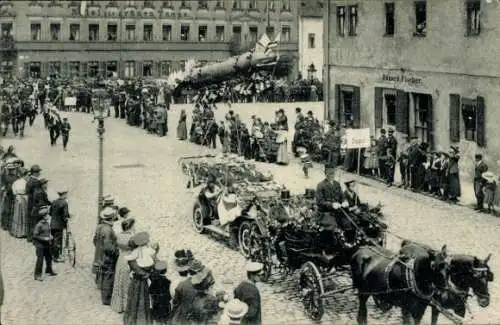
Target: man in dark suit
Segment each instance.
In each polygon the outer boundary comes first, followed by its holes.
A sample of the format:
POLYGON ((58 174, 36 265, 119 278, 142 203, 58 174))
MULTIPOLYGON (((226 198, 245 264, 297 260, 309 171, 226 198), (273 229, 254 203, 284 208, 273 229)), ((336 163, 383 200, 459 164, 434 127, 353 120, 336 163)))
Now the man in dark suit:
POLYGON ((475 210, 482 211, 484 210, 483 202, 484 198, 483 188, 486 181, 482 178, 482 174, 488 170, 488 166, 483 160, 482 154, 475 154, 475 164, 473 184, 477 203, 475 210))
POLYGON ((69 212, 67 200, 67 190, 62 190, 58 192, 59 198, 53 201, 50 208, 51 222, 51 233, 53 237, 53 258, 56 263, 63 262, 61 258, 62 249, 63 243, 63 232, 67 225, 67 221, 70 217, 69 212))
POLYGON ((241 325, 259 325, 262 323, 261 316, 261 296, 256 284, 259 280, 260 273, 264 266, 260 263, 254 262, 250 262, 247 266, 247 280, 242 281, 233 291, 234 298, 238 299, 248 305, 248 311, 241 320, 241 325))
POLYGON ((32 236, 34 227, 37 222, 32 216, 33 207, 34 203, 34 191, 40 187, 40 178, 41 168, 37 165, 33 165, 30 170, 30 175, 26 185, 26 193, 28 197, 28 205, 27 203, 28 209, 28 234, 27 238, 28 242, 32 242, 32 236))
POLYGON ((50 201, 48 200, 47 189, 48 180, 44 178, 40 179, 40 187, 39 187, 34 191, 33 198, 33 207, 31 213, 33 219, 35 223, 36 224, 39 220, 40 216, 39 216, 38 212, 42 206, 50 206, 50 201))
POLYGON ((335 168, 327 168, 325 170, 326 178, 317 185, 316 194, 316 201, 321 215, 320 224, 326 229, 333 229, 337 228, 337 210, 342 207, 342 205, 348 206, 348 203, 344 201, 344 198, 340 184, 335 180, 336 172, 335 168))
POLYGON ((50 233, 49 210, 49 206, 43 206, 37 211, 37 215, 41 216, 42 218, 36 225, 33 232, 33 242, 35 246, 36 250, 36 254, 37 258, 35 267, 34 276, 35 280, 39 281, 43 281, 42 277, 43 265, 44 259, 46 263, 46 274, 53 276, 58 275, 53 271, 52 264, 52 253, 50 248, 53 237, 50 233))
MULTIPOLYGON (((191 283, 191 278, 187 278, 178 284, 175 290, 174 296, 172 300, 172 313, 171 324, 185 324, 189 322, 189 318, 192 311, 192 307, 196 297, 197 291, 194 287, 192 281, 191 283)), ((198 260, 193 260, 189 262, 188 270, 190 274, 194 275, 204 269, 204 266, 198 260)))
POLYGON ((377 141, 377 156, 379 157, 378 161, 379 165, 379 169, 380 177, 385 180, 387 178, 386 175, 385 161, 381 158, 386 155, 387 143, 386 130, 382 128, 380 132, 381 134, 380 138, 377 141))

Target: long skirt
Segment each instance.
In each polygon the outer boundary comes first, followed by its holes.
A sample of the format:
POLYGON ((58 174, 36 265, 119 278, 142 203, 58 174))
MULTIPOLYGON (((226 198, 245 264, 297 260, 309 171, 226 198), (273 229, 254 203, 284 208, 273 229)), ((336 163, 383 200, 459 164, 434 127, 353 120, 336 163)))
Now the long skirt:
POLYGON ((286 139, 284 142, 279 144, 278 148, 277 157, 276 163, 286 165, 288 165, 289 161, 288 152, 288 147, 286 139))
POLYGON ((11 226, 10 231, 11 235, 17 238, 23 238, 27 236, 28 232, 28 218, 27 195, 16 195, 13 213, 13 217, 11 226))
POLYGON ((458 173, 456 174, 449 174, 448 179, 448 196, 451 198, 456 198, 461 196, 461 187, 460 182, 459 175, 458 173))
POLYGON ((128 290, 130 283, 130 270, 127 261, 122 257, 123 253, 120 253, 120 257, 118 259, 115 272, 113 291, 111 302, 111 307, 115 312, 120 313, 124 312, 126 308, 127 300, 128 290))
POLYGON ((146 279, 132 278, 129 286, 128 293, 127 304, 126 309, 124 315, 124 325, 149 325, 153 324, 152 313, 151 314, 150 302, 149 287, 146 279))
POLYGON ((3 202, 1 220, 1 227, 6 230, 9 230, 12 219, 12 215, 13 211, 15 198, 11 195, 7 194, 4 197, 3 202))
POLYGON ((185 121, 181 122, 180 121, 177 127, 177 138, 180 140, 186 140, 187 138, 187 126, 185 121))

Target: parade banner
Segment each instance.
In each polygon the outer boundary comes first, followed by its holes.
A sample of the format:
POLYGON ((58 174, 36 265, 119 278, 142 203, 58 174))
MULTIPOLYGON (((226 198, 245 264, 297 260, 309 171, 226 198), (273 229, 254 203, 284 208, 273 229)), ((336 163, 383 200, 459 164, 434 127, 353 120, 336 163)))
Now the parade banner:
POLYGON ((76 101, 77 101, 76 97, 65 97, 64 102, 64 106, 76 106, 76 101))
POLYGON ((366 128, 367 129, 346 129, 345 137, 346 139, 346 148, 349 149, 359 149, 363 148, 370 147, 371 143, 370 134, 370 129, 366 128))

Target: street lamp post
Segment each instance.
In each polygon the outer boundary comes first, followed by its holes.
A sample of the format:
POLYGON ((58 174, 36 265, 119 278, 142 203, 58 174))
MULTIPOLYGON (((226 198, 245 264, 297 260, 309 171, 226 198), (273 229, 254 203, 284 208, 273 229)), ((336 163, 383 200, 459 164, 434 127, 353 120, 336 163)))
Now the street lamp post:
MULTIPOLYGON (((97 115, 94 115, 94 120, 98 121, 97 131, 99 140, 98 161, 98 206, 97 223, 99 223, 102 209, 103 205, 103 199, 104 173, 103 169, 104 151, 104 135, 105 131, 104 124, 104 120, 108 114, 105 114, 105 99, 107 96, 107 92, 105 88, 104 80, 101 79, 97 81, 93 92, 97 99, 98 108, 97 115)), ((95 110, 93 114, 96 114, 95 110)))

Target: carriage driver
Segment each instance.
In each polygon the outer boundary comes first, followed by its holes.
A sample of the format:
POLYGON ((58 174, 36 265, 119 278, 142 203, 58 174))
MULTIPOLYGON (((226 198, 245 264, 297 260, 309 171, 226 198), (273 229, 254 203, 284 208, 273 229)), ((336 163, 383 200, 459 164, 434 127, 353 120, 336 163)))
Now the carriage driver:
MULTIPOLYGON (((222 190, 217 183, 217 180, 214 174, 209 174, 207 178, 206 186, 201 189, 199 196, 199 200, 201 204, 202 202, 202 207, 206 208, 207 207, 211 208, 213 213, 212 218, 213 219, 217 218, 217 199, 220 194, 222 190)), ((204 211, 207 212, 209 211, 204 211)))
POLYGON ((348 208, 349 204, 344 197, 341 186, 335 179, 337 169, 329 167, 325 167, 325 172, 326 178, 317 185, 316 194, 316 201, 320 215, 320 219, 318 223, 326 230, 336 230, 340 227, 343 231, 351 227, 350 222, 339 209, 342 208, 348 208))

